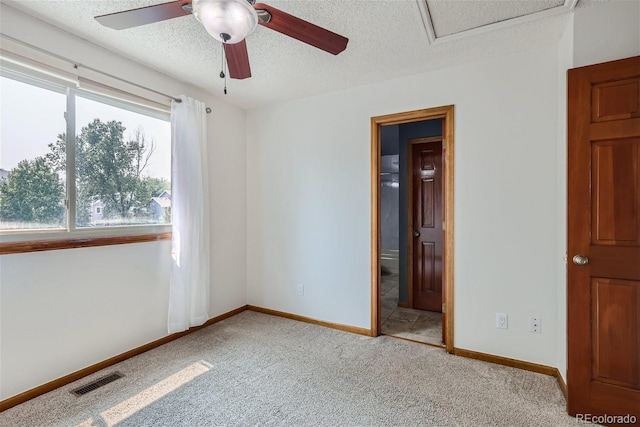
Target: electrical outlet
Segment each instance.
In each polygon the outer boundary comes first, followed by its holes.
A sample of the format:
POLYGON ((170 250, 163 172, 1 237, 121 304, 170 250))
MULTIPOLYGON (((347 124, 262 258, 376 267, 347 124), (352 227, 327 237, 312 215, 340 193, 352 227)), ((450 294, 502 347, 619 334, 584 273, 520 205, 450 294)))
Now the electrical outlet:
POLYGON ((496 327, 500 329, 508 329, 508 318, 507 314, 503 313, 496 313, 496 327))
POLYGON ((529 332, 534 333, 541 333, 541 318, 533 317, 531 317, 529 323, 529 332))
POLYGON ((298 284, 297 287, 297 293, 299 296, 303 296, 304 294, 304 285, 302 284, 298 284))

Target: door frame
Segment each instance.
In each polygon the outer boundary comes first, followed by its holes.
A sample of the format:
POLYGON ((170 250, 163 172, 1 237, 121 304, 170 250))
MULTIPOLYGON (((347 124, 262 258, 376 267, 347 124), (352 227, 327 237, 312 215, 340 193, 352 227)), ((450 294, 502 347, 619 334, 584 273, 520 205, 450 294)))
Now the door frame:
POLYGON ((443 215, 445 223, 443 253, 443 305, 446 325, 445 336, 445 347, 447 352, 453 353, 454 348, 454 196, 454 105, 439 107, 371 117, 371 336, 380 336, 380 266, 381 244, 380 199, 381 126, 409 123, 413 122, 438 119, 443 119, 443 133, 442 138, 445 145, 443 156, 443 175, 445 190, 443 194, 443 215))

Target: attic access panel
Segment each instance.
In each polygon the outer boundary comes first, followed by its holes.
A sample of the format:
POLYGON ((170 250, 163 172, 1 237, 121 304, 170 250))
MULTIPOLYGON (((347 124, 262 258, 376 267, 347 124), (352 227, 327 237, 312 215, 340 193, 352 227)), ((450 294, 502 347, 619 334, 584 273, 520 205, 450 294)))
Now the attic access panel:
POLYGON ((445 1, 441 0, 420 0, 426 2, 426 4, 436 38, 449 36, 500 22, 523 17, 529 15, 565 6, 566 0, 494 0, 490 1, 474 0, 445 1))

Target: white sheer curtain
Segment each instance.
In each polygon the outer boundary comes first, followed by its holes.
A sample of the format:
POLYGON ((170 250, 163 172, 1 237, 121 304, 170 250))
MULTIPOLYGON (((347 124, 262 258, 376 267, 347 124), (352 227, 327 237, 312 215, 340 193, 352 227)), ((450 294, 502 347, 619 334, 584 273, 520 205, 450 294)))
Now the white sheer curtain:
POLYGON ((168 333, 183 331, 192 326, 199 326, 208 320, 210 278, 209 209, 206 107, 202 102, 181 95, 181 103, 173 101, 171 109, 172 147, 172 255, 168 325, 168 333))

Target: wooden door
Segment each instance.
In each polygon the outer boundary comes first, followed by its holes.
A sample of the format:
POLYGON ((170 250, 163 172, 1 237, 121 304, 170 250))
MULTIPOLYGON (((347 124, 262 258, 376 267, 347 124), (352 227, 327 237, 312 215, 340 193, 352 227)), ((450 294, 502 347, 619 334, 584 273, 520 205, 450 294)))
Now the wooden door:
POLYGON ((412 157, 412 198, 413 214, 412 219, 413 245, 413 271, 412 296, 413 308, 441 312, 442 308, 443 228, 443 200, 442 141, 419 143, 420 139, 410 141, 412 157))
POLYGON ((571 415, 587 414, 617 416, 631 415, 640 420, 640 56, 628 59, 569 70, 568 77, 568 354, 568 410, 571 415))

